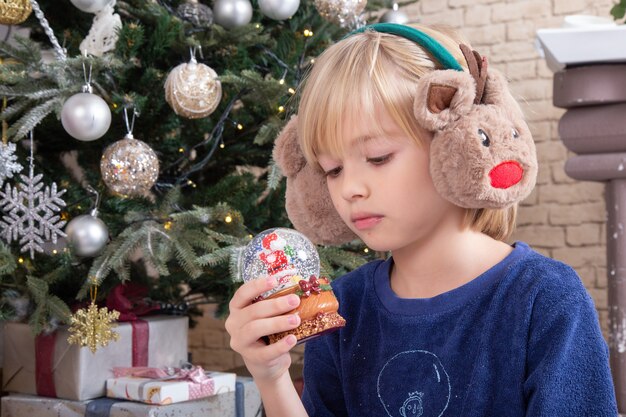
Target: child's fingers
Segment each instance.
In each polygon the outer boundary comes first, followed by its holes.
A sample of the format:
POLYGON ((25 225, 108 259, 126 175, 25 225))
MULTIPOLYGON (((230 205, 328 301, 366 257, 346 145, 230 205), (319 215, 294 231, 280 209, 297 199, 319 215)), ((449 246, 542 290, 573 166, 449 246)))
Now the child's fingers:
POLYGON ((287 295, 275 298, 263 300, 257 303, 251 305, 245 309, 248 320, 262 319, 264 318, 276 316, 286 313, 296 308, 300 303, 300 297, 294 294, 287 295))
POLYGON ((300 318, 297 314, 291 314, 282 316, 274 317, 252 321, 243 326, 241 333, 238 338, 241 345, 246 346, 254 343, 262 337, 294 329, 294 328, 298 327, 301 321, 300 318))
POLYGON ((275 287, 277 283, 276 278, 270 277, 252 280, 241 286, 235 293, 229 304, 230 311, 243 308, 251 304, 254 299, 265 292, 275 287))
POLYGON ((269 363, 277 359, 281 356, 289 352, 296 344, 297 340, 295 335, 289 335, 270 345, 259 348, 255 355, 255 361, 265 363, 269 363))

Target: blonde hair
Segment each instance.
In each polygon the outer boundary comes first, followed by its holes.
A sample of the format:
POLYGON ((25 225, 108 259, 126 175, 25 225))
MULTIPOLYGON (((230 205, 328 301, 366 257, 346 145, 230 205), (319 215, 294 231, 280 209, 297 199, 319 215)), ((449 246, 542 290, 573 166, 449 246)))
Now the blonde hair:
MULTIPOLYGON (((433 58, 431 54, 413 41, 395 35, 370 31, 352 35, 331 46, 320 55, 311 71, 303 83, 298 114, 298 135, 301 148, 308 163, 317 165, 317 155, 321 152, 328 152, 335 157, 343 153, 343 142, 340 138, 345 124, 364 118, 375 121, 382 105, 397 125, 420 146, 423 140, 418 133, 420 129, 413 114, 414 95, 418 80, 424 75, 436 69, 442 69, 441 64, 433 58)), ((514 230, 517 206, 505 209, 467 209, 464 226, 484 233, 498 240, 506 240, 514 230)), ((433 38, 449 51, 462 66, 467 67, 458 44, 468 42, 452 29, 444 26, 411 25, 433 38)), ((375 125, 381 130, 380 124, 375 125)))

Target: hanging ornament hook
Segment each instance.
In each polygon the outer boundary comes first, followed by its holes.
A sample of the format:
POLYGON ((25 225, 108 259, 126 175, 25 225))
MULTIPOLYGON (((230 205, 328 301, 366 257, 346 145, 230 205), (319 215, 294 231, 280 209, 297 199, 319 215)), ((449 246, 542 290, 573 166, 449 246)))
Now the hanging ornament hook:
POLYGON ((139 115, 135 107, 133 105, 132 110, 133 110, 132 117, 132 118, 129 123, 128 111, 127 113, 127 111, 128 107, 124 107, 123 112, 124 110, 124 119, 127 130, 127 133, 126 138, 134 139, 132 138, 134 138, 132 133, 134 129, 135 120, 138 115, 139 115))
POLYGON ((93 217, 97 217, 100 203, 100 193, 90 185, 86 185, 86 190, 90 193, 94 195, 95 195, 95 200, 93 208, 89 214, 93 217))
POLYGON ((197 51, 197 46, 191 46, 189 47, 190 53, 190 63, 195 64, 197 63, 196 55, 197 51))
MULTIPOLYGON (((85 84, 82 89, 83 93, 93 93, 93 89, 91 85, 92 77, 92 65, 93 64, 89 63, 89 69, 87 72, 85 61, 82 62, 82 63, 84 79, 85 80, 85 84)), ((86 55, 85 53, 85 57, 86 59, 86 55)))

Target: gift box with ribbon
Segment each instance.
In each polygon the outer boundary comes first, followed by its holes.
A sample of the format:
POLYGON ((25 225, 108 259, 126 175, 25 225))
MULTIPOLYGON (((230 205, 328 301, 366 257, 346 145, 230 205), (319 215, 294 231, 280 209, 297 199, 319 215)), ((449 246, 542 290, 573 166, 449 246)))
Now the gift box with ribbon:
POLYGON ((262 407, 260 394, 251 377, 237 377, 236 384, 236 391, 195 400, 173 404, 161 406, 108 398, 101 398, 85 401, 75 401, 18 394, 2 397, 1 417, 22 417, 26 416, 39 417, 186 417, 262 417, 262 407))
POLYGON ((67 339, 69 335, 66 328, 62 327, 50 335, 33 336, 31 328, 27 324, 13 323, 6 323, 3 368, 3 387, 5 391, 76 400, 83 400, 106 396, 106 380, 114 376, 113 371, 114 367, 147 366, 156 367, 179 366, 187 360, 188 317, 152 316, 118 324, 115 330, 120 336, 119 340, 99 349, 94 355, 89 349, 67 344, 67 339))
POLYGON ((114 372, 115 378, 107 379, 107 397, 125 399, 143 402, 149 404, 163 405, 192 400, 235 391, 235 383, 236 377, 235 373, 206 372, 200 367, 196 366, 188 369, 172 368, 153 368, 145 367, 123 368, 116 368, 114 372))

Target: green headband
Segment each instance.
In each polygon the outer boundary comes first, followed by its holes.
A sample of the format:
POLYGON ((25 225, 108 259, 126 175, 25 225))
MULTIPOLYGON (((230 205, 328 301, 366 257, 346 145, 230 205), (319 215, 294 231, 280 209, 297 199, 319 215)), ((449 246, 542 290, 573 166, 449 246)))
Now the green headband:
POLYGON ((379 23, 368 25, 349 33, 346 37, 350 36, 357 33, 362 33, 369 29, 378 32, 392 34, 403 37, 420 45, 433 55, 442 66, 446 69, 451 69, 459 71, 463 71, 462 67, 446 48, 434 39, 423 32, 409 26, 392 23, 379 23))

